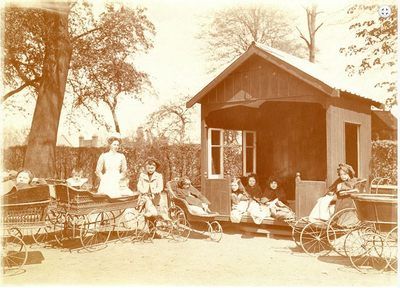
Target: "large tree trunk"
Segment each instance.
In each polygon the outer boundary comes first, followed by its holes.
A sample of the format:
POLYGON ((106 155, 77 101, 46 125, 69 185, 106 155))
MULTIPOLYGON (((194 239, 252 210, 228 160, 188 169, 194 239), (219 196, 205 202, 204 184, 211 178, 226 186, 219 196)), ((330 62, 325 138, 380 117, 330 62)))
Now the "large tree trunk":
POLYGON ((112 108, 111 109, 112 114, 115 127, 115 131, 118 133, 120 133, 120 131, 121 133, 120 128, 117 116, 115 109, 117 108, 114 107, 112 108))
POLYGON ((47 16, 46 21, 49 28, 49 32, 46 40, 45 55, 42 72, 42 78, 39 89, 38 97, 34 113, 24 163, 25 168, 29 169, 38 177, 56 177, 55 160, 55 151, 60 117, 71 56, 72 50, 68 28, 68 16, 70 8, 68 3, 58 2, 51 12, 46 12, 47 16))

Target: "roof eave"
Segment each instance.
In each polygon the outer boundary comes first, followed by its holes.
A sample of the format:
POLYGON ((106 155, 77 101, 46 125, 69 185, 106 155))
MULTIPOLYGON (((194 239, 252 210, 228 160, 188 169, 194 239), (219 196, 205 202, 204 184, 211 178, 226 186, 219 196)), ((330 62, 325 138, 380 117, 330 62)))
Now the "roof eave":
POLYGON ((216 77, 207 85, 193 97, 186 103, 186 108, 190 108, 195 104, 199 102, 203 96, 204 96, 212 89, 224 78, 239 66, 245 61, 252 55, 254 54, 254 47, 252 44, 247 51, 240 56, 216 77))

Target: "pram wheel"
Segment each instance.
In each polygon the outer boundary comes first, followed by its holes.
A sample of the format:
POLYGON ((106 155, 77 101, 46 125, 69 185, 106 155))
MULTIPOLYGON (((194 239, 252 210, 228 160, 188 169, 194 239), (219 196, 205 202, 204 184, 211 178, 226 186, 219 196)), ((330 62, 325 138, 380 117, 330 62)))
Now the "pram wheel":
POLYGON ((352 237, 346 241, 350 242, 346 244, 349 249, 347 252, 349 255, 350 260, 354 268, 363 273, 373 270, 383 271, 389 264, 386 260, 389 255, 385 255, 391 252, 386 242, 384 237, 380 235, 373 232, 368 232, 362 233, 362 230, 360 230, 359 237, 352 237))
POLYGON ((315 255, 319 256, 326 255, 331 251, 331 247, 327 239, 326 233, 325 228, 326 230, 326 223, 321 221, 317 221, 315 222, 311 222, 306 225, 302 230, 300 237, 300 242, 301 246, 306 253, 310 255, 315 255))
POLYGON ((53 224, 50 218, 50 215, 46 215, 45 222, 45 226, 38 229, 32 231, 32 237, 36 244, 41 245, 42 245, 50 241, 51 237, 52 236, 50 236, 52 232, 54 227, 54 222, 53 224))
POLYGON ((208 228, 209 236, 212 241, 219 242, 222 238, 223 232, 222 227, 218 221, 214 221, 212 222, 207 222, 208 226, 208 228))
POLYGON ((327 224, 327 239, 333 250, 342 256, 346 256, 346 254, 344 246, 344 242, 347 234, 358 226, 360 225, 355 208, 348 208, 341 210, 334 214, 329 220, 327 224))
POLYGON ((15 235, 5 235, 2 239, 2 258, 3 272, 6 273, 10 269, 18 269, 22 267, 26 262, 28 255, 26 246, 23 240, 19 237, 15 235))
POLYGON ((294 241, 296 245, 296 246, 301 247, 300 238, 301 233, 304 227, 308 222, 309 224, 308 217, 308 216, 304 217, 303 217, 295 221, 286 221, 292 228, 291 234, 293 242, 294 241))
POLYGON ((186 218, 185 214, 183 210, 183 209, 178 206, 172 206, 169 210, 169 215, 172 221, 172 229, 171 233, 174 240, 177 241, 185 241, 189 238, 191 231, 190 225, 186 218))
POLYGON ((145 222, 144 217, 141 215, 135 210, 134 211, 136 212, 131 212, 131 211, 123 213, 118 219, 117 228, 117 235, 119 239, 123 242, 127 242, 133 240, 135 240, 138 234, 138 231, 143 229, 145 222))
POLYGON ((114 218, 112 212, 105 212, 93 211, 86 216, 82 225, 80 225, 80 239, 82 247, 89 251, 93 251, 101 249, 105 247, 108 240, 110 236, 112 231, 114 218))
POLYGON ((398 231, 397 227, 395 227, 388 233, 385 239, 386 242, 390 250, 390 255, 387 259, 389 267, 394 271, 397 272, 397 255, 398 235, 398 231))

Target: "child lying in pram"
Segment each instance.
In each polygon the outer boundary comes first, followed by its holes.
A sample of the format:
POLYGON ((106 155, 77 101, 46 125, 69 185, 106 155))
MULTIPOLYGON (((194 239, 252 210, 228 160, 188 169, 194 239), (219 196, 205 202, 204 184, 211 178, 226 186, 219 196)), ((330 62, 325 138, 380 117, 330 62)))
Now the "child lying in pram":
POLYGON ((190 212, 196 215, 201 215, 214 214, 209 208, 210 201, 200 192, 196 188, 191 185, 191 180, 185 176, 180 179, 175 187, 171 187, 175 192, 177 197, 185 200, 189 204, 189 208, 190 212))

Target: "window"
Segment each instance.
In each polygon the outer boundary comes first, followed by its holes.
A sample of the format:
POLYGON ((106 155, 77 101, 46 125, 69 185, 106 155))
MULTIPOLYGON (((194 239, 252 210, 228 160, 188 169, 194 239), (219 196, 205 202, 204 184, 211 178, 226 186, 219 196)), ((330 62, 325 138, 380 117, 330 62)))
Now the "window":
POLYGON ((252 173, 256 173, 256 132, 252 131, 245 131, 227 130, 212 128, 208 128, 208 179, 222 179, 225 172, 233 176, 246 176, 252 173))
POLYGON ((256 133, 253 131, 243 131, 243 171, 244 176, 246 176, 252 173, 256 173, 256 133))
POLYGON ((210 128, 208 131, 208 149, 209 147, 208 156, 208 175, 210 179, 214 179, 223 178, 223 133, 223 129, 210 128))

